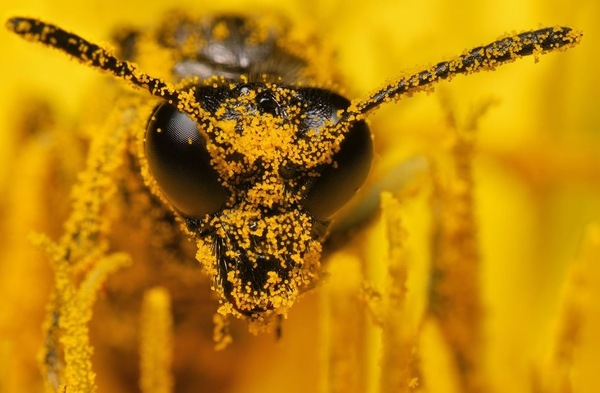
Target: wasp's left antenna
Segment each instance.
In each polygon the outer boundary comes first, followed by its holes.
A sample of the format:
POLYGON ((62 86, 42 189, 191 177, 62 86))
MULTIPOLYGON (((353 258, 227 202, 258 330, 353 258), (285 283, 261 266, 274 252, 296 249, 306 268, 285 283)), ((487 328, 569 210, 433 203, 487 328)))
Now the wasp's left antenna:
POLYGON ((210 116, 199 105, 191 93, 178 90, 160 79, 151 76, 138 70, 136 65, 127 61, 120 60, 103 48, 59 27, 36 19, 21 17, 12 17, 6 23, 7 28, 18 35, 30 41, 39 42, 62 51, 86 65, 108 72, 115 76, 128 82, 134 86, 146 89, 153 95, 167 101, 199 122, 210 126, 210 116))
POLYGON ((422 90, 440 81, 450 79, 453 75, 474 73, 485 70, 492 70, 499 66, 513 61, 521 57, 545 53, 574 46, 579 43, 582 34, 567 27, 549 27, 502 38, 487 45, 474 48, 448 61, 444 61, 421 71, 401 78, 375 92, 365 99, 355 101, 348 109, 342 112, 339 121, 331 127, 336 131, 342 132, 355 122, 363 119, 373 110, 385 103, 422 90))

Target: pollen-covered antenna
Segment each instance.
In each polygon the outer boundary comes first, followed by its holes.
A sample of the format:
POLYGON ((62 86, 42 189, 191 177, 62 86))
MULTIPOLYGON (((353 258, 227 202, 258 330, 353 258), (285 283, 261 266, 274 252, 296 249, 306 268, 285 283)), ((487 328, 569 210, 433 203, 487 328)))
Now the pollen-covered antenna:
POLYGON ((543 54, 557 49, 573 47, 580 41, 582 34, 567 27, 550 27, 514 35, 495 41, 487 45, 474 48, 451 60, 441 62, 429 68, 402 78, 382 88, 367 98, 353 101, 349 108, 341 113, 339 121, 333 126, 334 132, 344 132, 352 123, 364 119, 370 111, 374 110, 384 103, 399 99, 403 95, 410 94, 423 90, 428 86, 440 81, 448 79, 457 74, 468 74, 486 70, 492 70, 499 66, 510 62, 524 56, 543 54))
POLYGON ((146 89, 153 95, 162 99, 177 107, 179 111, 186 113, 197 121, 209 127, 211 123, 211 116, 202 109, 194 97, 193 92, 180 91, 160 79, 152 77, 138 70, 136 65, 127 61, 120 60, 101 47, 63 29, 54 25, 30 18, 20 17, 12 17, 6 23, 7 28, 22 37, 30 41, 39 42, 62 51, 86 65, 108 72, 115 76, 128 82, 132 85, 146 89))

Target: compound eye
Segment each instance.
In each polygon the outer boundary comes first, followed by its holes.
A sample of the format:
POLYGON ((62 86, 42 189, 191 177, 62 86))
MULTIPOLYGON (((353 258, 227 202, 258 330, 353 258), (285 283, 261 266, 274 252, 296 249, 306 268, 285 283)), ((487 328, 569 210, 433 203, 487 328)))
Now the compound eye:
POLYGON ((352 125, 346 137, 340 146, 340 150, 334 155, 333 159, 336 164, 325 167, 319 176, 308 190, 303 203, 304 207, 315 217, 319 219, 326 219, 330 217, 351 199, 364 182, 369 172, 373 156, 373 149, 370 131, 364 120, 352 125))
POLYGON ((211 164, 211 158, 206 148, 206 144, 198 129, 197 123, 171 105, 163 103, 156 108, 147 126, 145 142, 145 150, 150 171, 164 195, 175 208, 188 218, 200 218, 207 214, 213 214, 222 208, 228 198, 228 192, 220 183, 218 174, 211 164))

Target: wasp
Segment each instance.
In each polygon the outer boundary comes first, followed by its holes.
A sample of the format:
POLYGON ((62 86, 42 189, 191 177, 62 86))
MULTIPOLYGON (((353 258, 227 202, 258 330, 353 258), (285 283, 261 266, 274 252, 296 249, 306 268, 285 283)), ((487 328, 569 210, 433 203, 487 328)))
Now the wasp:
MULTIPOLYGON (((350 100, 329 87, 308 51, 288 37, 284 26, 257 18, 226 15, 198 19, 185 16, 171 18, 145 39, 166 50, 168 74, 161 78, 144 73, 134 62, 139 55, 141 38, 132 33, 122 37, 118 51, 122 57, 61 28, 35 19, 16 17, 8 20, 7 27, 22 37, 57 49, 93 68, 110 73, 128 85, 147 91, 141 95, 159 98, 141 122, 132 122, 110 138, 104 135, 99 159, 92 163, 98 173, 116 171, 115 166, 127 161, 136 181, 150 197, 152 206, 160 206, 166 221, 177 227, 196 247, 196 258, 202 267, 214 280, 213 288, 222 302, 222 312, 252 319, 284 314, 303 292, 315 285, 321 271, 320 256, 333 217, 353 196, 367 178, 373 156, 371 133, 365 119, 377 108, 459 74, 467 74, 491 69, 524 56, 539 54, 574 45, 580 36, 568 27, 550 27, 510 36, 470 50, 457 57, 396 80, 365 98, 350 100)), ((89 212, 68 235, 66 258, 75 258, 101 237, 100 220, 105 206, 96 206, 93 212, 83 206, 94 200, 109 203, 101 194, 107 190, 97 184, 88 184, 85 192, 75 197, 74 210, 89 212)))
POLYGON ((184 264, 195 259, 213 283, 212 288, 221 302, 219 313, 252 320, 267 320, 286 313, 301 295, 316 285, 322 272, 321 255, 336 213, 350 201, 367 178, 373 157, 373 141, 366 118, 378 108, 458 75, 490 70, 524 56, 536 55, 572 46, 580 40, 580 34, 567 27, 552 27, 511 35, 393 81, 366 97, 350 100, 342 95, 321 66, 313 41, 297 41, 285 23, 271 18, 225 15, 198 18, 177 14, 152 31, 130 31, 119 35, 113 52, 54 25, 32 18, 14 17, 7 22, 8 28, 21 37, 59 50, 87 66, 110 74, 133 89, 121 93, 131 98, 129 106, 118 106, 116 127, 94 136, 88 163, 73 194, 72 212, 54 257, 89 270, 90 259, 102 257, 137 234, 124 232, 119 239, 111 238, 105 223, 123 218, 114 212, 117 199, 129 215, 147 221, 148 248, 169 249, 174 259, 184 264), (149 74, 135 64, 143 63, 146 47, 161 49, 155 68, 164 70, 161 76, 149 74))

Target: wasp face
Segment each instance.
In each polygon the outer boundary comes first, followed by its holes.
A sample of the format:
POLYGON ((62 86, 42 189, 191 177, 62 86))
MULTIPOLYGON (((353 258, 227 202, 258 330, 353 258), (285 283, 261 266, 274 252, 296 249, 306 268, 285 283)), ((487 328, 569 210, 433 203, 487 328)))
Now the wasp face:
POLYGON ((253 207, 241 207, 226 209, 215 217, 213 221, 215 233, 210 238, 214 245, 217 267, 217 282, 223 295, 236 311, 246 315, 272 310, 279 313, 293 304, 297 296, 310 287, 318 276, 321 246, 313 231, 314 219, 297 209, 289 211, 279 211, 268 214, 253 207))
POLYGON ((169 104, 161 104, 155 111, 148 126, 145 153, 151 174, 159 191, 188 224, 199 244, 199 259, 207 270, 213 272, 220 296, 238 312, 249 315, 269 310, 279 313, 288 308, 303 291, 311 286, 318 274, 321 245, 331 215, 350 199, 367 176, 372 158, 372 144, 369 130, 364 122, 357 122, 345 133, 333 132, 338 112, 348 107, 348 100, 327 90, 312 88, 293 88, 267 83, 231 83, 219 78, 218 82, 194 85, 191 90, 202 109, 212 116, 210 124, 201 126, 169 104))

